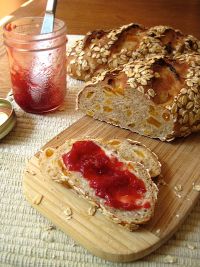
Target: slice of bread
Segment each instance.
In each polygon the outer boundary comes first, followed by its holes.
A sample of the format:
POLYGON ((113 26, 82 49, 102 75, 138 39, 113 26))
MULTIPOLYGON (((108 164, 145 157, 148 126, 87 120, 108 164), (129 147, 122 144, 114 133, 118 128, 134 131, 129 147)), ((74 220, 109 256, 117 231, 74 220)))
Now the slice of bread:
POLYGON ((138 162, 142 164, 149 172, 151 177, 156 177, 160 175, 161 171, 161 164, 158 159, 157 155, 144 145, 139 142, 129 139, 122 139, 124 140, 118 139, 113 139, 106 142, 106 146, 109 148, 114 149, 117 154, 117 155, 125 160, 129 161, 138 162))
POLYGON ((144 60, 138 60, 131 64, 126 64, 122 70, 105 71, 86 84, 85 88, 79 93, 78 100, 78 108, 86 114, 94 118, 129 130, 152 138, 158 138, 163 141, 170 141, 177 137, 186 136, 194 132, 200 131, 200 71, 200 54, 185 54, 172 59, 158 55, 153 55, 148 57, 144 60))
MULTIPOLYGON (((151 152, 144 147, 133 142, 117 140, 117 139, 107 142, 106 143, 100 140, 84 139, 86 140, 71 140, 67 141, 62 145, 56 149, 50 148, 46 148, 41 154, 39 159, 41 172, 46 176, 51 178, 53 180, 64 185, 68 184, 71 188, 73 190, 84 198, 91 202, 106 216, 116 223, 125 227, 130 230, 136 229, 139 225, 148 222, 153 215, 158 192, 157 186, 153 182, 147 169, 140 163, 134 162, 136 159, 138 160, 136 151, 144 152, 146 157, 149 152, 151 162, 154 157, 154 163, 148 164, 156 167, 157 168, 159 164, 155 164, 156 160, 151 152), (70 166, 65 164, 64 155, 71 152, 74 146, 78 142, 85 142, 90 141, 100 148, 110 160, 115 160, 121 164, 123 170, 136 176, 136 180, 143 184, 145 188, 145 191, 137 191, 142 189, 136 189, 136 194, 140 192, 141 198, 136 201, 140 208, 127 209, 122 207, 118 208, 108 204, 106 198, 98 196, 97 191, 89 185, 89 181, 83 175, 80 171, 74 171, 70 170, 70 166), (133 161, 123 159, 126 157, 131 157, 132 153, 134 158, 133 161), (129 154, 125 153, 125 150, 132 150, 129 154), (141 149, 135 149, 136 146, 143 148, 141 149), (134 155, 136 152, 136 158, 134 155)), ((124 200, 126 206, 127 196, 129 200, 130 195, 119 195, 117 190, 117 199, 123 206, 124 200)), ((111 186, 116 186, 118 180, 114 181, 111 186)), ((94 155, 95 161, 100 159, 94 155)), ((101 182, 104 182, 104 175, 100 178, 103 179, 101 182)), ((147 158, 143 161, 147 163, 147 158)), ((135 198, 134 194, 131 198, 135 198)), ((160 169, 156 171, 159 173, 160 169)), ((110 186, 108 190, 111 190, 110 186)), ((120 189, 122 185, 118 188, 120 189)))

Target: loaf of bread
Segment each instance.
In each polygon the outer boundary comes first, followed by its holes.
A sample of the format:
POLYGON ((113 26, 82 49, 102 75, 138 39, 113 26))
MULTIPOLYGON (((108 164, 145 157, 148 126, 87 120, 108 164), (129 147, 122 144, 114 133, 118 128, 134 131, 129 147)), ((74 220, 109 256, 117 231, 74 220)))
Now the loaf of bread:
POLYGON ((155 204, 157 199, 158 190, 151 178, 149 172, 144 166, 146 165, 150 171, 156 175, 160 174, 160 164, 156 156, 148 149, 144 146, 131 140, 111 140, 106 142, 101 140, 81 139, 83 140, 68 140, 57 149, 47 148, 42 152, 39 159, 41 172, 55 181, 64 185, 68 184, 71 188, 65 190, 72 190, 95 205, 102 213, 116 223, 130 230, 134 230, 141 224, 145 223, 153 216, 155 204), (143 166, 139 161, 144 163, 143 166))
POLYGON ((200 54, 188 54, 178 55, 173 59, 160 55, 152 55, 146 56, 145 60, 137 60, 133 63, 128 64, 124 66, 123 70, 104 71, 92 79, 79 94, 78 99, 78 107, 86 114, 94 118, 132 131, 152 138, 158 138, 163 141, 170 141, 177 137, 186 136, 193 132, 200 131, 200 54))
POLYGON ((138 59, 144 58, 147 55, 153 54, 168 55, 171 57, 184 53, 191 52, 200 52, 200 41, 191 35, 185 35, 179 31, 167 26, 156 26, 148 29, 141 25, 132 23, 131 24, 122 26, 122 27, 108 31, 98 30, 88 33, 83 39, 76 42, 73 47, 69 47, 67 54, 68 58, 68 74, 77 79, 88 81, 99 72, 106 69, 122 68, 124 64, 131 63, 138 59))

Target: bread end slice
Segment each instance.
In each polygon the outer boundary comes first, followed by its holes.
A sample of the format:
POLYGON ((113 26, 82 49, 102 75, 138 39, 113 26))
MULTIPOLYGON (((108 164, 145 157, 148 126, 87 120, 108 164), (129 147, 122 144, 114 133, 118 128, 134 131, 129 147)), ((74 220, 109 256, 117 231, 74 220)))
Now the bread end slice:
POLYGON ((139 209, 131 210, 127 210, 115 208, 111 206, 107 205, 105 199, 100 197, 95 194, 95 190, 89 186, 88 180, 84 178, 80 172, 74 171, 69 171, 68 167, 63 163, 62 155, 67 153, 71 151, 73 144, 78 140, 69 140, 57 149, 47 148, 42 152, 39 159, 41 172, 46 176, 50 177, 53 180, 62 184, 67 184, 71 187, 73 191, 77 193, 84 198, 95 204, 102 213, 114 222, 126 228, 131 231, 136 229, 140 224, 143 224, 150 220, 153 215, 158 192, 157 187, 152 180, 148 172, 141 163, 130 161, 123 159, 123 157, 116 153, 116 147, 114 148, 107 146, 103 143, 98 140, 91 140, 97 144, 103 150, 108 157, 115 157, 121 162, 123 162, 124 167, 130 172, 140 179, 144 183, 146 190, 141 200, 140 200, 142 204, 149 203, 148 207, 144 205, 139 209))

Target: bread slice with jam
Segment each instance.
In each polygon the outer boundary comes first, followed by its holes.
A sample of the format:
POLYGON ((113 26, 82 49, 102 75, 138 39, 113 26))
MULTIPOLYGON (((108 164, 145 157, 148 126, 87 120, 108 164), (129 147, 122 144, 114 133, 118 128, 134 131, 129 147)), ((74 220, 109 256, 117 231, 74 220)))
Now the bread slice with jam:
POLYGON ((126 147, 124 142, 116 139, 105 143, 100 140, 83 139, 81 140, 69 140, 56 149, 51 148, 47 148, 42 152, 39 159, 41 172, 55 181, 64 185, 68 184, 72 190, 91 202, 106 216, 116 223, 125 227, 131 231, 135 229, 141 224, 146 223, 153 215, 158 192, 157 187, 152 180, 148 170, 141 163, 123 159, 123 154, 121 150, 133 149, 132 145, 126 147))
POLYGON ((140 142, 129 139, 113 139, 106 142, 106 146, 109 148, 113 149, 117 155, 125 160, 129 161, 138 162, 142 164, 149 172, 149 173, 152 178, 157 177, 160 175, 161 171, 161 164, 158 159, 157 155, 153 152, 150 149, 140 142))

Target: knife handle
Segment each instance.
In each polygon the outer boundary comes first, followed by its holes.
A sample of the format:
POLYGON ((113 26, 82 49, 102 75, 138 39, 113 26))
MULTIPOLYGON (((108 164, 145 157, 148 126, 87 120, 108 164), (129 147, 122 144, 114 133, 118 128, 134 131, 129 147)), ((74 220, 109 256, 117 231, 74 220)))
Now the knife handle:
POLYGON ((46 13, 53 13, 54 14, 55 13, 56 3, 57 5, 57 0, 48 0, 47 3, 46 9, 46 13))

